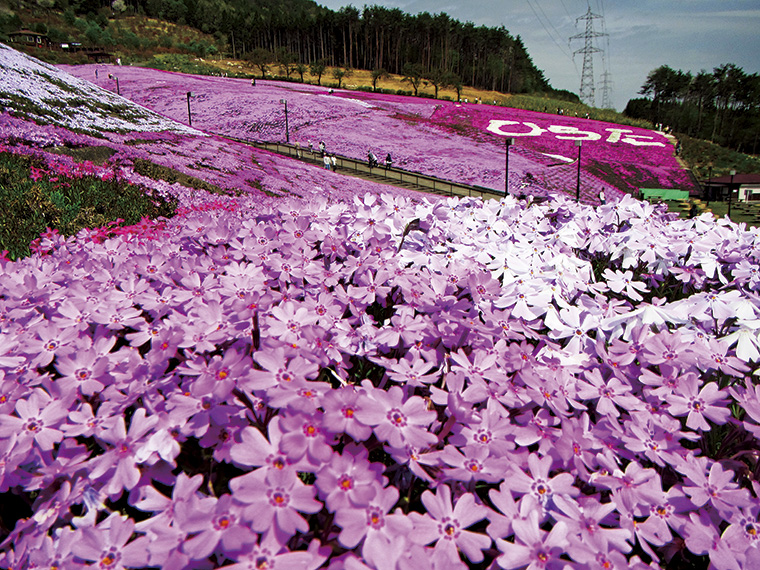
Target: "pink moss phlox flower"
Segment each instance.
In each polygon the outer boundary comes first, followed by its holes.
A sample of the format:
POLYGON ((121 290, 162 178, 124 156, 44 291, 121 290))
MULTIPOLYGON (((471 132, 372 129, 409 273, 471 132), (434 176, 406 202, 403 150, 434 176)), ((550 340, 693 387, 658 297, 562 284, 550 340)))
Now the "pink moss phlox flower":
POLYGON ((639 281, 633 280, 633 272, 629 270, 624 272, 616 270, 605 269, 603 276, 606 280, 607 285, 613 292, 618 293, 624 292, 627 297, 636 301, 640 301, 644 299, 640 293, 647 291, 645 284, 639 281))
POLYGON ((271 528, 275 527, 287 536, 291 536, 297 532, 306 532, 309 523, 298 513, 314 514, 322 509, 322 503, 314 499, 315 488, 304 484, 293 467, 286 466, 281 469, 259 469, 231 480, 230 485, 235 501, 243 506, 242 515, 254 531, 261 533, 271 528))
POLYGON ((671 542, 673 537, 671 529, 682 535, 684 525, 689 519, 683 514, 693 510, 693 504, 685 495, 679 487, 673 487, 666 493, 661 493, 659 498, 647 509, 642 505, 637 506, 636 513, 640 516, 648 516, 645 520, 641 521, 635 525, 635 531, 638 538, 642 539, 655 546, 662 546, 671 542))
POLYGON ((554 497, 554 503, 558 510, 552 515, 557 521, 566 523, 568 530, 568 551, 573 559, 577 558, 575 552, 590 547, 601 552, 617 551, 630 552, 633 535, 628 529, 610 527, 616 523, 612 515, 616 509, 615 503, 601 503, 594 497, 581 497, 577 502, 565 496, 554 497))
POLYGON ((366 441, 372 435, 372 427, 361 423, 357 418, 356 413, 362 404, 360 397, 365 391, 354 386, 341 386, 340 388, 329 391, 322 399, 322 406, 324 410, 322 425, 326 431, 337 434, 345 433, 352 437, 356 442, 366 441))
POLYGON ((554 460, 549 456, 540 457, 532 452, 527 459, 529 475, 519 468, 513 467, 509 476, 506 480, 510 488, 514 492, 525 495, 529 495, 541 504, 547 504, 556 495, 567 495, 573 497, 579 495, 579 490, 573 486, 574 476, 570 473, 559 473, 550 478, 550 473, 554 460))
POLYGON ((701 510, 689 514, 689 520, 684 527, 684 537, 685 543, 689 550, 698 555, 709 555, 711 566, 717 570, 745 570, 749 567, 743 565, 744 557, 732 549, 729 541, 725 540, 710 518, 707 512, 701 510))
POLYGON ((377 493, 368 506, 360 508, 349 507, 338 510, 335 515, 335 522, 341 529, 338 539, 339 543, 346 548, 353 549, 363 541, 361 552, 363 557, 371 564, 375 564, 388 557, 390 544, 398 537, 411 537, 413 532, 413 521, 399 510, 392 514, 388 513, 396 503, 399 495, 398 490, 394 487, 387 487, 377 493))
POLYGON ((366 507, 380 490, 387 484, 387 479, 382 476, 384 469, 382 464, 376 463, 370 463, 367 459, 366 449, 353 444, 346 447, 341 455, 336 455, 317 472, 316 485, 325 501, 328 510, 334 512, 342 508, 351 507, 355 508, 366 507))
POLYGON ((599 473, 592 475, 590 482, 595 486, 599 486, 612 491, 612 502, 616 504, 618 508, 630 511, 634 510, 637 505, 652 505, 661 499, 662 486, 659 474, 652 468, 644 468, 637 462, 633 461, 628 464, 624 470, 616 469, 610 473, 599 473))
POLYGON ((144 536, 132 540, 135 524, 133 520, 125 516, 121 516, 117 513, 113 513, 96 526, 82 528, 77 531, 76 540, 71 542, 71 551, 78 557, 87 561, 91 561, 101 568, 107 568, 111 570, 120 570, 126 568, 143 568, 147 563, 147 540, 144 536))
POLYGON ((634 410, 641 407, 640 400, 634 396, 630 395, 632 388, 614 375, 605 381, 598 367, 584 373, 585 381, 578 381, 578 398, 595 401, 595 409, 598 413, 618 418, 620 414, 619 407, 625 410, 634 410))
POLYGON ((419 396, 404 397, 404 393, 401 387, 393 386, 386 391, 366 385, 366 394, 362 394, 359 399, 360 408, 356 412, 357 419, 366 425, 372 426, 379 440, 386 441, 393 447, 402 448, 406 445, 421 448, 431 445, 437 441, 437 437, 426 430, 434 419, 435 413, 427 408, 425 401, 419 396))
POLYGON ((458 550, 462 551, 469 560, 475 563, 482 561, 484 557, 482 551, 490 547, 492 542, 490 537, 479 533, 465 530, 475 523, 486 518, 488 511, 483 505, 477 503, 473 494, 467 493, 457 498, 453 506, 450 486, 444 484, 439 486, 435 494, 430 491, 425 491, 421 499, 427 510, 427 514, 411 513, 410 517, 414 524, 413 540, 424 545, 435 542, 434 556, 439 556, 451 559, 458 557, 458 550))
POLYGON ((708 503, 720 512, 724 517, 729 518, 740 508, 749 506, 753 503, 747 489, 740 488, 738 484, 733 482, 735 475, 733 471, 724 469, 720 463, 712 461, 705 457, 699 457, 689 454, 685 459, 676 464, 676 469, 686 477, 683 487, 683 491, 697 507, 702 507, 708 503))
POLYGON ((503 553, 496 559, 497 564, 505 570, 524 568, 531 570, 553 570, 565 566, 559 557, 565 553, 568 545, 568 528, 564 522, 555 523, 549 532, 541 529, 538 510, 531 510, 521 520, 513 522, 514 542, 499 538, 495 540, 497 548, 503 553))
POLYGON ((246 390, 256 391, 263 390, 276 386, 286 386, 296 378, 307 379, 315 377, 319 367, 299 356, 291 356, 285 348, 280 347, 272 350, 256 352, 254 359, 261 369, 251 371, 248 378, 242 383, 246 390))
POLYGON ((256 536, 244 522, 242 508, 228 493, 219 498, 194 496, 189 500, 176 504, 175 513, 178 528, 192 536, 182 542, 182 551, 193 560, 204 560, 221 544, 223 550, 233 556, 237 552, 243 552, 256 540, 256 536))
POLYGON ((459 449, 452 445, 448 445, 438 454, 438 458, 445 466, 442 471, 452 480, 465 482, 476 481, 484 481, 492 483, 499 482, 503 477, 504 472, 508 469, 509 462, 506 457, 492 456, 488 446, 479 446, 469 445, 459 449))
POLYGON ((68 416, 68 411, 61 402, 52 398, 42 388, 37 388, 29 394, 26 399, 20 399, 16 402, 15 409, 16 415, 0 414, 0 438, 14 438, 17 448, 27 448, 34 442, 43 451, 51 451, 56 444, 62 441, 64 435, 61 430, 63 420, 68 416))
POLYGON ((271 530, 262 534, 259 542, 254 544, 251 550, 242 554, 235 556, 237 563, 223 567, 232 570, 254 570, 274 568, 288 570, 315 570, 323 564, 330 554, 329 548, 320 546, 319 540, 313 539, 309 544, 306 550, 291 551, 283 543, 275 530, 271 530))
POLYGON ((331 446, 334 438, 328 436, 322 425, 322 412, 317 411, 309 414, 301 412, 289 413, 281 415, 280 428, 283 434, 280 440, 279 450, 285 454, 291 463, 300 463, 305 471, 314 472, 325 462, 329 462, 335 452, 331 446))
POLYGON ((136 462, 136 457, 141 447, 147 443, 147 437, 158 421, 158 416, 148 416, 145 408, 140 408, 132 415, 128 433, 123 417, 117 417, 113 423, 98 436, 107 446, 105 453, 94 459, 90 476, 92 480, 97 480, 106 475, 104 490, 110 496, 117 494, 123 489, 130 490, 138 483, 140 476, 140 471, 136 462))
POLYGON ((718 425, 724 424, 731 415, 731 411, 725 407, 727 394, 721 390, 716 382, 707 382, 700 389, 699 378, 695 375, 687 375, 681 382, 669 399, 670 405, 668 409, 669 413, 677 417, 687 415, 686 426, 691 429, 709 431, 711 426, 708 420, 718 425))

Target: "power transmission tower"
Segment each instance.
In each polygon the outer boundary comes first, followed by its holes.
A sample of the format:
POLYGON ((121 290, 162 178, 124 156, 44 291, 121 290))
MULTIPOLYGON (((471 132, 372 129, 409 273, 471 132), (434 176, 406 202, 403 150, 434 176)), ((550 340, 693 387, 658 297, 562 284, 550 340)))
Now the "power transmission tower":
POLYGON ((581 20, 586 20, 585 32, 570 37, 570 40, 576 39, 580 39, 584 40, 584 47, 573 52, 574 57, 578 53, 583 53, 583 63, 580 90, 579 94, 581 101, 591 106, 595 106, 595 92, 593 68, 593 54, 603 51, 593 45, 593 39, 605 36, 608 34, 594 31, 593 26, 593 19, 602 19, 602 16, 592 13, 590 5, 586 14, 576 19, 576 24, 581 20))
POLYGON ((610 78, 610 72, 605 70, 601 75, 601 79, 602 99, 601 108, 605 109, 609 109, 613 108, 610 98, 610 93, 612 89, 612 81, 610 78))

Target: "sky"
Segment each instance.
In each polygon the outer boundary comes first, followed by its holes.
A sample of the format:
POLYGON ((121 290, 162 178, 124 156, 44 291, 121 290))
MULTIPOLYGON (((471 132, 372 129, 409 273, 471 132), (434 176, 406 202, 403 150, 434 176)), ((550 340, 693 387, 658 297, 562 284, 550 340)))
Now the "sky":
POLYGON ((351 4, 360 9, 366 5, 380 5, 414 14, 427 11, 432 14, 443 12, 460 21, 493 27, 504 26, 512 35, 521 37, 535 65, 544 72, 552 87, 579 93, 584 54, 573 54, 584 47, 583 39, 570 40, 571 36, 585 32, 587 20, 577 20, 588 12, 601 17, 592 19, 593 31, 608 34, 594 39, 593 47, 603 51, 593 55, 596 106, 601 106, 603 99, 603 72, 607 72, 608 97, 612 107, 622 111, 630 99, 636 98, 649 72, 662 65, 696 74, 703 69, 709 72, 723 63, 735 63, 747 73, 760 72, 760 0, 418 0, 316 0, 319 4, 335 10, 351 4))

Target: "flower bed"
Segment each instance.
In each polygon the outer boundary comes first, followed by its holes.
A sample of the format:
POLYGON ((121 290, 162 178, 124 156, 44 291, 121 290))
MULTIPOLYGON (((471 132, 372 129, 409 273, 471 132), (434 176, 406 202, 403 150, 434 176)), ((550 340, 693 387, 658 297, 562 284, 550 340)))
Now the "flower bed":
MULTIPOLYGON (((758 567, 760 408, 755 378, 760 358, 760 234, 707 214, 685 221, 629 196, 597 209, 562 198, 530 204, 525 200, 421 199, 399 194, 360 194, 312 188, 308 199, 272 198, 258 193, 222 198, 197 190, 145 180, 185 204, 176 217, 122 228, 113 225, 67 238, 46 231, 33 256, 14 262, 0 259, 0 469, 1 521, 0 566, 16 568, 299 568, 315 569, 598 568, 709 567, 739 569, 758 567)), ((190 142, 154 137, 149 148, 168 152, 190 142)), ((68 135, 48 129, 30 137, 39 144, 68 135)), ((62 174, 51 155, 45 175, 62 174)), ((14 140, 13 151, 41 152, 14 140)), ((113 165, 86 167, 106 176, 113 165)))
POLYGON ((757 289, 757 235, 712 220, 670 221, 648 205, 628 200, 596 210, 559 200, 528 208, 511 198, 501 201, 450 200, 436 204, 386 196, 348 202, 278 201, 270 206, 190 212, 145 239, 136 231, 94 241, 84 234, 71 241, 47 235, 43 255, 4 265, 2 276, 4 402, 0 404, 0 435, 5 461, 0 486, 6 500, 22 500, 31 518, 19 520, 5 543, 4 564, 70 567, 86 562, 123 567, 245 567, 258 561, 338 568, 455 567, 495 560, 501 568, 644 564, 641 560, 700 555, 741 567, 754 565, 757 500, 752 484, 760 416, 752 376, 758 356, 757 303, 748 291, 757 289), (733 416, 729 403, 744 408, 746 416, 733 416))

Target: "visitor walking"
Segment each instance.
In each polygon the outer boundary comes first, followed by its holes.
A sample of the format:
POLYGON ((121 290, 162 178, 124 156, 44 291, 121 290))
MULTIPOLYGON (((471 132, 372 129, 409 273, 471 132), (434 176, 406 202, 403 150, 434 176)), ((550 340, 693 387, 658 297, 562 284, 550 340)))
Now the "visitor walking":
POLYGON ((324 157, 325 153, 326 145, 324 141, 320 141, 319 144, 319 148, 320 152, 324 157))
POLYGON ((606 204, 606 199, 603 188, 599 193, 598 196, 601 206, 606 204))
POLYGON ((335 154, 332 154, 330 157, 331 167, 333 172, 336 172, 337 170, 337 159, 335 154))
POLYGON ((301 151, 301 146, 299 141, 296 141, 295 145, 296 147, 296 155, 298 159, 301 159, 302 158, 301 151))
POLYGON ((324 167, 325 169, 330 170, 331 170, 331 163, 329 155, 325 154, 324 155, 323 159, 324 167))
POLYGON ((368 164, 370 169, 374 168, 372 167, 377 167, 378 163, 376 156, 374 154, 371 149, 369 150, 368 151, 368 164))
POLYGON ((385 166, 386 170, 390 169, 392 166, 392 158, 390 153, 388 153, 385 159, 385 166))

